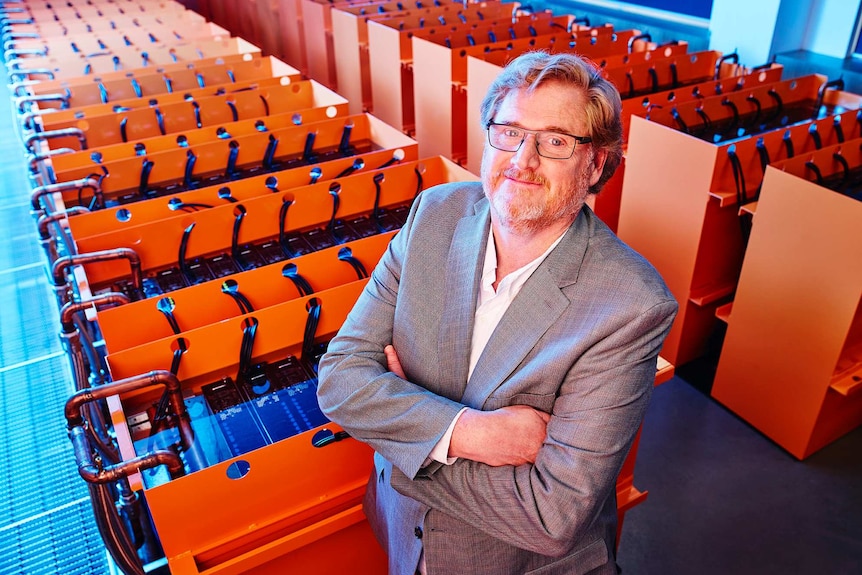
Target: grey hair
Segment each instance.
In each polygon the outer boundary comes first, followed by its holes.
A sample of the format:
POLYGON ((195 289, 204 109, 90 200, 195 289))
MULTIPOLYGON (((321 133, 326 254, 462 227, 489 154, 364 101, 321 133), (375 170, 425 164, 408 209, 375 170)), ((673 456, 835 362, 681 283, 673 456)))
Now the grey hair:
POLYGON ((497 112, 502 101, 510 92, 523 89, 531 91, 546 82, 559 82, 585 91, 587 98, 587 104, 584 111, 590 133, 584 135, 591 137, 594 150, 607 150, 607 157, 601 177, 596 184, 590 187, 589 192, 594 194, 599 192, 613 175, 622 160, 622 137, 621 100, 617 88, 602 76, 600 70, 583 58, 571 53, 550 54, 543 51, 533 51, 521 55, 511 61, 502 71, 490 86, 480 108, 480 119, 484 130, 497 112))

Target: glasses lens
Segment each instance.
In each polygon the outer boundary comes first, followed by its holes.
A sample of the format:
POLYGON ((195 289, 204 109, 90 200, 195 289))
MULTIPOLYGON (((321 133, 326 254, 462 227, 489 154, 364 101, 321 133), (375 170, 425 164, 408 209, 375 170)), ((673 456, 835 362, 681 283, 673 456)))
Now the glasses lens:
POLYGON ((513 152, 517 151, 528 134, 535 134, 537 149, 540 156, 555 159, 565 159, 572 156, 577 142, 575 138, 569 135, 560 133, 547 131, 531 132, 517 127, 501 124, 489 124, 488 129, 489 142, 493 147, 502 151, 513 152))
POLYGON ((523 130, 511 126, 495 124, 491 124, 488 129, 489 139, 492 146, 502 151, 506 151, 513 152, 518 150, 525 136, 523 130))
POLYGON ((557 159, 567 158, 572 156, 576 143, 573 137, 563 134, 552 132, 540 132, 536 134, 539 154, 545 157, 557 159))

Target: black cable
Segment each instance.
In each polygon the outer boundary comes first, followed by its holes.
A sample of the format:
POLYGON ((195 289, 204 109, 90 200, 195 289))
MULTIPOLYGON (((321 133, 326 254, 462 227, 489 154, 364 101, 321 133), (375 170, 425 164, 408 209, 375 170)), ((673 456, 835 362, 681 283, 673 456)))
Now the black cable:
POLYGON ((145 195, 149 187, 149 178, 151 171, 154 166, 154 162, 146 158, 143 159, 140 177, 138 193, 141 197, 145 195))
POLYGON ((293 283, 300 295, 301 296, 308 296, 313 294, 314 290, 308 281, 298 273, 296 264, 288 263, 282 267, 282 275, 293 283))
POLYGON ((371 215, 372 220, 374 221, 379 231, 383 230, 380 221, 380 200, 382 187, 381 184, 385 178, 384 174, 376 172, 372 179, 375 186, 375 194, 373 207, 371 215))
POLYGON ((192 189, 196 187, 198 183, 193 176, 193 172, 197 157, 191 149, 188 149, 184 173, 183 185, 185 189, 192 189))
POLYGON ((846 158, 842 154, 835 152, 832 156, 834 160, 838 162, 842 166, 843 176, 841 182, 835 187, 836 191, 841 189, 849 183, 850 181, 851 172, 849 164, 846 158))
POLYGON ((237 280, 230 278, 225 280, 224 280, 221 286, 221 291, 232 298, 236 303, 239 308, 242 315, 254 312, 254 308, 246 296, 239 291, 237 280))
POLYGON ((240 146, 238 142, 232 139, 229 143, 229 154, 228 161, 225 172, 225 179, 235 179, 239 174, 236 167, 240 146))
POLYGON ((790 130, 786 130, 782 138, 785 147, 787 158, 793 158, 795 154, 790 130))
POLYGON ((845 139, 842 126, 841 120, 841 116, 837 115, 833 117, 833 128, 835 132, 838 143, 844 143, 845 139))
POLYGON ((273 134, 269 134, 269 139, 262 162, 263 168, 267 171, 272 171, 274 168, 274 159, 279 141, 273 134))
POLYGON ((368 277, 368 272, 360 260, 353 256, 352 251, 349 247, 343 247, 338 254, 338 260, 346 262, 352 266, 358 277, 358 279, 364 279, 368 277))
POLYGON ((330 233, 334 243, 336 244, 341 243, 341 240, 336 232, 336 217, 340 203, 339 193, 341 189, 341 185, 337 182, 333 182, 329 188, 329 193, 333 200, 332 209, 330 220, 327 226, 327 229, 330 233))
POLYGON ((821 172, 818 166, 812 161, 805 162, 805 167, 814 173, 817 185, 823 186, 823 177, 821 172))
POLYGON ((307 301, 306 307, 308 312, 304 333, 302 349, 302 356, 307 362, 313 354, 314 348, 314 340, 320 316, 321 306, 318 298, 313 297, 307 301))
POLYGON ((364 160, 361 158, 355 158, 351 165, 340 172, 334 179, 338 179, 349 175, 358 170, 364 168, 365 164, 364 160))
POLYGON ((246 208, 241 204, 237 204, 235 208, 234 207, 235 216, 232 233, 231 248, 231 255, 243 271, 247 268, 247 262, 245 262, 240 252, 239 245, 239 236, 243 220, 247 213, 246 208))
POLYGON ((189 285, 194 285, 196 278, 193 271, 189 267, 186 261, 186 254, 189 240, 192 230, 197 223, 193 222, 184 230, 179 248, 178 259, 178 265, 182 274, 187 281, 189 285))
POLYGON ((817 124, 813 123, 809 125, 808 132, 812 139, 815 145, 815 149, 819 150, 822 149, 822 140, 818 131, 817 124))
POLYGON ((279 211, 279 231, 278 240, 283 252, 286 257, 291 258, 295 256, 295 254, 288 245, 286 234, 286 221, 289 207, 292 205, 293 201, 286 198, 285 197, 279 211))
POLYGON ((417 184, 416 191, 414 195, 414 200, 419 194, 423 190, 424 184, 422 175, 418 168, 414 168, 414 172, 417 177, 417 184))

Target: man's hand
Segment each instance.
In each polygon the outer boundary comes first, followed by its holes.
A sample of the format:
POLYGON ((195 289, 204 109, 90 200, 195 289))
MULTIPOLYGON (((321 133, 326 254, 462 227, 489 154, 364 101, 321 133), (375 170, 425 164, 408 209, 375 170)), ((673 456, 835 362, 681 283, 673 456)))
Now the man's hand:
POLYGON ((462 457, 493 466, 533 464, 546 437, 546 430, 550 415, 528 406, 514 405, 491 411, 482 411, 469 409, 462 414, 455 425, 449 450, 449 457, 462 457))
MULTIPOLYGON (((465 458, 493 466, 518 465, 535 462, 536 457, 546 437, 546 430, 550 415, 528 406, 517 405, 504 407, 493 411, 484 411, 468 409, 460 416, 454 428, 449 449, 449 457, 465 458)), ((389 370, 402 379, 407 379, 393 345, 387 345, 384 350, 389 370)))
POLYGON ((390 344, 384 348, 384 353, 386 357, 389 370, 402 379, 407 379, 400 362, 394 347, 390 344))

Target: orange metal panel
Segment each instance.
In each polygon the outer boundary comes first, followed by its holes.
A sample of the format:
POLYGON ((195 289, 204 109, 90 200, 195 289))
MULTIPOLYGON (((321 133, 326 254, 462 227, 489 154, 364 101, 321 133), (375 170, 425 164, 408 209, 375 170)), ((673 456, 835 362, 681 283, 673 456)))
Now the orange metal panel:
POLYGON ((398 147, 392 141, 387 149, 271 173, 240 179, 225 186, 217 185, 173 194, 168 197, 158 198, 97 210, 71 218, 70 227, 76 240, 121 228, 126 221, 131 225, 138 225, 176 216, 178 212, 171 208, 171 201, 187 204, 215 204, 226 201, 220 195, 226 187, 231 198, 241 201, 273 193, 273 188, 282 191, 307 185, 313 177, 322 182, 334 179, 345 170, 354 167, 358 161, 365 166, 355 171, 378 169, 395 158, 395 163, 419 160, 416 143, 405 138, 407 145, 398 147), (320 170, 320 176, 311 173, 316 169, 320 170))
POLYGON ((852 239, 857 236, 862 207, 859 202, 770 166, 766 173, 750 239, 712 391, 714 397, 801 460, 819 448, 862 423, 862 394, 843 396, 831 387, 832 383, 862 366, 862 265, 852 239), (823 222, 821 226, 800 226, 800 218, 823 222))
MULTIPOLYGON (((283 277, 282 269, 288 262, 296 267, 296 273, 305 278, 316 292, 356 281, 357 275, 351 265, 338 259, 338 253, 346 246, 370 273, 384 252, 395 232, 390 232, 358 240, 274 264, 231 275, 241 293, 248 298, 254 309, 258 310, 302 296, 291 281, 283 277)), ((172 337, 174 333, 157 306, 158 298, 151 298, 98 312, 98 321, 109 353, 114 353, 155 340, 172 337), (129 330, 128 325, 135 325, 135 330, 129 330)), ((180 328, 183 332, 240 315, 236 303, 222 292, 222 281, 212 281, 172 292, 169 296, 174 300, 175 308, 173 313, 180 328)))

